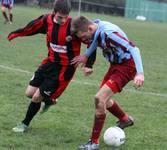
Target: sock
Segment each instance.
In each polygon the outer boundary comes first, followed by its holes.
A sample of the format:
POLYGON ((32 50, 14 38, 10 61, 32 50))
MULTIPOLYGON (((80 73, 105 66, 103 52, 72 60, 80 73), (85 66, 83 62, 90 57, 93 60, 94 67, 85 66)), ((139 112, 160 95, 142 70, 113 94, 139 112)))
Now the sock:
POLYGON ((13 22, 13 14, 11 13, 10 12, 9 17, 11 22, 13 22))
POLYGON ((101 131, 103 127, 105 121, 106 115, 102 115, 98 117, 96 116, 95 115, 93 130, 92 129, 92 134, 91 138, 92 142, 98 144, 99 143, 99 139, 101 131))
POLYGON ((9 20, 7 16, 6 12, 2 12, 3 15, 7 22, 9 20))
POLYGON ((128 116, 121 108, 117 103, 116 101, 113 101, 113 105, 110 107, 106 109, 121 121, 127 121, 128 120, 128 116))
POLYGON ((41 104, 41 102, 39 103, 35 103, 31 101, 30 105, 29 106, 25 117, 23 121, 22 122, 26 125, 28 126, 31 121, 35 115, 36 115, 40 108, 41 104))
POLYGON ((47 98, 48 99, 44 99, 45 106, 46 105, 52 105, 53 103, 53 101, 51 99, 47 98))

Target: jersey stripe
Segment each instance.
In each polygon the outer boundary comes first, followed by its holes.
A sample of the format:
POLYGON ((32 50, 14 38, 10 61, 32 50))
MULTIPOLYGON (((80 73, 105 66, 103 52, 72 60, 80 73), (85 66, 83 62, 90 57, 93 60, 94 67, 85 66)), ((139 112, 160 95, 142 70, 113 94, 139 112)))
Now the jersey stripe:
MULTIPOLYGON (((69 23, 71 19, 68 18, 67 22, 63 25, 60 26, 58 33, 58 43, 57 44, 62 46, 66 45, 66 31, 69 23)), ((69 63, 69 60, 67 60, 68 58, 67 59, 67 54, 69 51, 67 48, 67 53, 59 53, 59 56, 63 59, 59 61, 62 62, 60 63, 66 65, 63 63, 69 63)))
MULTIPOLYGON (((53 24, 52 25, 51 38, 49 45, 50 43, 57 44, 58 44, 58 38, 59 34, 58 36, 59 27, 60 28, 58 24, 57 24, 52 21, 53 19, 53 17, 52 15, 52 19, 51 17, 52 20, 49 21, 53 24)), ((49 52, 51 55, 52 53, 52 60, 56 62, 60 62, 61 58, 60 58, 58 53, 53 51, 53 49, 52 51, 50 47, 49 52)))
POLYGON ((106 33, 105 35, 105 39, 106 43, 110 42, 111 44, 117 47, 121 47, 122 50, 126 51, 127 50, 126 46, 123 45, 121 41, 121 44, 119 41, 121 40, 122 41, 124 41, 124 39, 122 39, 115 34, 116 35, 115 37, 112 33, 112 37, 109 37, 106 33))
MULTIPOLYGON (((75 55, 74 54, 72 43, 72 39, 71 40, 69 39, 69 42, 68 39, 66 41, 67 48, 68 50, 67 57, 70 59, 68 60, 72 60, 73 59, 75 55)), ((71 27, 71 23, 70 23, 69 22, 66 32, 66 38, 70 38, 73 38, 71 36, 71 30, 70 32, 71 27)), ((71 19, 70 21, 71 22, 71 19)))

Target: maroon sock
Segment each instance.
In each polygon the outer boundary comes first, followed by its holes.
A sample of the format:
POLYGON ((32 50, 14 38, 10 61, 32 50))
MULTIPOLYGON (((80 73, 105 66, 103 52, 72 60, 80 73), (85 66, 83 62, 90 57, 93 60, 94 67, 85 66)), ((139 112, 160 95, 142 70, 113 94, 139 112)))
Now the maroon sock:
POLYGON ((98 117, 95 116, 93 130, 92 129, 92 134, 91 138, 92 142, 98 144, 99 143, 99 139, 101 131, 103 127, 105 121, 106 115, 102 115, 98 117))
POLYGON ((10 20, 8 18, 6 12, 2 12, 3 15, 7 22, 8 21, 10 20))
POLYGON ((128 118, 128 116, 121 108, 117 103, 116 101, 113 101, 113 105, 110 107, 106 109, 121 121, 126 121, 128 118))
POLYGON ((9 17, 11 22, 13 22, 13 14, 11 13, 10 12, 9 17))

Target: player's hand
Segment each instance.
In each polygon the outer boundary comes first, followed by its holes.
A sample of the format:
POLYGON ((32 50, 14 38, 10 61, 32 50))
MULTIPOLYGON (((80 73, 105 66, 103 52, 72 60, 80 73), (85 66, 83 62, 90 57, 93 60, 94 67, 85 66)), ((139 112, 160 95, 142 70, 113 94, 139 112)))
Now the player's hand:
POLYGON ((93 73, 93 69, 92 68, 84 67, 83 66, 83 71, 85 76, 88 76, 92 74, 93 73))
POLYGON ((140 87, 144 84, 144 74, 143 73, 139 73, 135 75, 137 76, 134 77, 134 81, 135 87, 136 89, 140 87))
POLYGON ((84 67, 88 59, 89 58, 85 55, 81 55, 74 57, 75 58, 71 61, 71 65, 75 65, 76 68, 79 64, 82 64, 81 67, 84 67))

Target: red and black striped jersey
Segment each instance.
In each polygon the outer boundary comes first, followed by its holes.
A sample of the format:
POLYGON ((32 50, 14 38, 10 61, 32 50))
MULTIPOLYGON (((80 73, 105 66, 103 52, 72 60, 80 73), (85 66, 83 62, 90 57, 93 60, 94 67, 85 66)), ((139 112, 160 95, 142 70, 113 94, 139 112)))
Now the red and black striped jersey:
POLYGON ((46 43, 48 50, 48 56, 40 63, 44 64, 47 60, 48 61, 59 63, 63 65, 69 65, 71 60, 76 56, 80 54, 81 42, 75 35, 71 35, 70 29, 71 27, 71 17, 68 17, 68 18, 65 24, 61 25, 58 24, 53 21, 54 15, 52 14, 47 14, 43 15, 34 20, 33 20, 24 27, 10 33, 8 37, 8 40, 12 40, 12 39, 17 37, 28 36, 40 33, 45 34, 46 34, 46 43))

